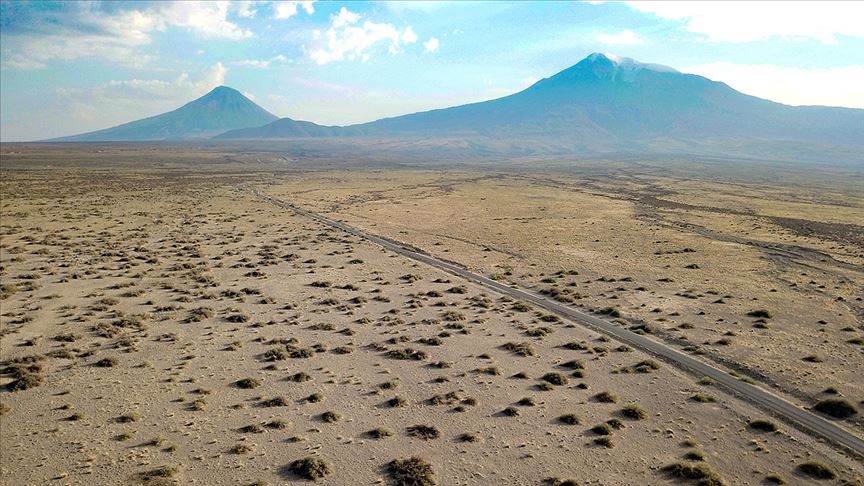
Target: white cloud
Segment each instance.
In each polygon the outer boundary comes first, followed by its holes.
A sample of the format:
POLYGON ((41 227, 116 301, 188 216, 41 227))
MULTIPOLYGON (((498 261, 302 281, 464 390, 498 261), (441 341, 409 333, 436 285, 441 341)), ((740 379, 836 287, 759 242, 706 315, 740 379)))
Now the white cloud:
POLYGON ((229 8, 231 4, 227 1, 183 1, 181 2, 166 2, 157 10, 150 13, 151 19, 158 25, 161 21, 160 30, 167 25, 186 28, 205 38, 223 38, 233 40, 239 40, 253 36, 251 31, 243 29, 227 19, 229 8))
POLYGON ((289 59, 283 55, 280 54, 271 58, 267 60, 254 60, 250 59, 246 60, 235 61, 230 64, 235 65, 233 66, 250 67, 260 69, 265 69, 269 68, 272 64, 277 63, 284 63, 289 62, 289 59))
POLYGON ((300 1, 284 1, 274 2, 274 18, 279 19, 287 19, 295 16, 298 12, 298 7, 306 11, 307 14, 313 14, 315 10, 314 7, 315 0, 302 0, 300 1))
POLYGON ((770 1, 726 2, 668 1, 627 1, 630 8, 650 13, 662 18, 684 21, 684 30, 704 35, 707 41, 740 43, 763 40, 775 37, 788 40, 814 40, 827 44, 836 44, 838 35, 864 38, 864 2, 830 1, 809 2, 797 1, 782 2, 770 1))
POLYGON ((617 45, 637 45, 645 43, 636 33, 631 30, 624 30, 615 34, 608 34, 598 33, 595 37, 596 40, 604 44, 617 45))
POLYGON ((306 49, 310 58, 320 65, 343 60, 353 61, 355 60, 368 61, 373 53, 374 47, 380 43, 387 46, 387 51, 391 54, 398 54, 404 44, 414 44, 419 38, 410 26, 400 29, 391 24, 377 23, 368 20, 359 25, 361 15, 352 12, 343 7, 337 14, 331 16, 330 28, 325 33, 315 30, 312 38, 313 42, 312 46, 306 49))
POLYGON ((239 0, 235 2, 235 9, 238 15, 239 16, 245 18, 253 18, 257 15, 257 11, 254 7, 257 2, 249 0, 239 0))
POLYGON ((400 37, 403 43, 410 44, 415 43, 418 39, 418 37, 411 26, 409 25, 403 32, 400 37))
POLYGON ((142 94, 157 98, 174 98, 181 97, 187 101, 191 97, 201 95, 218 86, 223 85, 228 70, 221 62, 217 63, 199 73, 195 81, 191 80, 188 72, 183 72, 174 79, 169 81, 156 79, 146 80, 139 79, 123 80, 111 80, 105 85, 95 89, 109 94, 114 87, 113 93, 120 99, 131 97, 135 98, 142 94))
POLYGON ((48 62, 55 60, 69 61, 80 58, 102 58, 134 67, 141 67, 155 61, 156 57, 141 52, 141 48, 151 43, 153 33, 172 28, 186 29, 203 38, 244 39, 254 35, 250 30, 242 29, 227 18, 232 8, 241 8, 224 1, 205 2, 157 2, 144 9, 118 10, 105 10, 100 3, 88 2, 67 2, 59 4, 62 11, 58 14, 35 10, 25 26, 14 25, 3 28, 2 61, 4 65, 16 69, 36 69, 46 67, 48 62))
POLYGON ((432 53, 437 51, 440 46, 440 42, 437 38, 433 37, 423 43, 424 49, 428 52, 432 53))
POLYGON ((711 79, 724 82, 737 90, 754 96, 792 105, 820 105, 864 108, 864 64, 821 69, 789 67, 763 64, 754 65, 717 62, 691 66, 680 71, 701 75, 711 79))
POLYGON ((333 17, 331 24, 333 28, 339 28, 348 25, 355 24, 360 18, 360 14, 352 12, 348 10, 343 6, 338 13, 333 17))
POLYGON ((381 3, 390 10, 398 12, 410 11, 433 12, 452 5, 457 5, 461 2, 455 1, 446 1, 438 0, 434 1, 426 0, 410 0, 406 1, 402 0, 392 0, 381 3))

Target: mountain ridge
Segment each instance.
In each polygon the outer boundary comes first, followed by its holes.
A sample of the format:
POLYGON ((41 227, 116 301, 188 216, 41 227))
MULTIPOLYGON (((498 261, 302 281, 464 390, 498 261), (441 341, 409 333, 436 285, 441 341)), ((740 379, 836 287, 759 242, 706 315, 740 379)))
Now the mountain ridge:
POLYGON ((162 114, 133 121, 101 130, 47 140, 53 142, 123 141, 141 141, 195 138, 208 138, 231 129, 260 126, 278 120, 276 116, 268 112, 250 100, 237 90, 226 86, 218 86, 206 94, 171 111, 162 114))
POLYGON ((52 141, 158 140, 211 137, 220 140, 243 140, 337 138, 387 139, 406 145, 422 140, 427 148, 434 140, 481 154, 590 154, 617 152, 656 154, 718 154, 731 153, 792 160, 821 160, 838 153, 853 163, 862 163, 861 157, 853 155, 864 148, 864 109, 818 106, 790 106, 738 92, 727 84, 658 64, 643 63, 630 58, 595 52, 568 68, 540 80, 525 89, 497 99, 379 119, 346 126, 329 126, 287 118, 276 118, 232 88, 221 87, 171 112, 107 129, 52 141), (223 112, 236 115, 235 102, 258 114, 258 118, 221 130, 187 118, 202 117, 207 104, 213 104, 223 112), (142 138, 125 138, 130 131, 142 138))

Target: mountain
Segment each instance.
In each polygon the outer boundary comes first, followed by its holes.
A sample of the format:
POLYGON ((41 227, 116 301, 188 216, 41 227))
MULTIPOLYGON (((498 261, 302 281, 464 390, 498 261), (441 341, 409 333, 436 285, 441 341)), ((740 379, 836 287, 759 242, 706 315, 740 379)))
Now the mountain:
POLYGON ((276 116, 268 112, 231 87, 219 86, 205 95, 170 112, 102 130, 50 140, 58 142, 129 141, 159 140, 209 137, 233 129, 260 126, 278 120, 276 116))
POLYGON ((744 150, 756 150, 754 145, 793 143, 817 146, 864 146, 864 110, 813 106, 793 107, 743 94, 722 83, 696 75, 681 73, 672 68, 595 52, 576 64, 517 93, 494 100, 394 117, 346 127, 301 126, 281 120, 259 128, 224 134, 221 138, 280 138, 338 136, 354 136, 428 138, 454 138, 503 142, 509 145, 530 143, 542 147, 554 145, 559 152, 586 150, 644 151, 673 149, 685 152, 714 151, 722 154, 732 143, 744 150))
POLYGON ((266 138, 292 138, 315 137, 326 137, 353 134, 360 134, 360 132, 344 127, 323 126, 311 122, 294 120, 290 118, 282 118, 262 126, 230 130, 214 137, 218 139, 243 139, 266 138))

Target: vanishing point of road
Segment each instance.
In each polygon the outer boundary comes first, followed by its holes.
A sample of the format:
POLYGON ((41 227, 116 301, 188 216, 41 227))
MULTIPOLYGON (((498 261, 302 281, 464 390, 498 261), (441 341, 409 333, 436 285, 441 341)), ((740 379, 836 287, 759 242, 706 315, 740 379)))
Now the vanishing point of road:
POLYGON ((721 369, 688 355, 665 344, 617 326, 609 321, 548 299, 534 292, 515 288, 492 279, 472 272, 459 265, 436 258, 422 251, 399 242, 366 232, 344 223, 301 208, 253 189, 253 193, 260 198, 282 208, 376 244, 405 257, 424 263, 509 297, 532 303, 538 307, 569 319, 577 323, 662 359, 681 369, 699 376, 707 376, 726 389, 805 431, 822 438, 864 458, 864 440, 845 429, 811 411, 798 406, 761 388, 740 380, 721 369))

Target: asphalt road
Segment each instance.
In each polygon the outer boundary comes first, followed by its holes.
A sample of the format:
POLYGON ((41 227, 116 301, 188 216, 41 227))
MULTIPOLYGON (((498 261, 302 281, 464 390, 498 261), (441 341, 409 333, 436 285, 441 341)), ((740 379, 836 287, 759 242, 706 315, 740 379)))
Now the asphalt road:
POLYGON ((536 293, 512 287, 470 271, 456 264, 435 258, 418 249, 406 246, 402 243, 365 232, 346 224, 303 209, 255 190, 257 196, 278 206, 381 246, 406 257, 429 265, 480 285, 503 295, 530 303, 537 307, 569 319, 579 324, 604 334, 616 340, 653 355, 679 368, 699 376, 706 376, 735 394, 753 403, 773 415, 815 436, 820 437, 864 458, 864 440, 829 420, 807 409, 798 406, 761 388, 742 381, 723 370, 679 351, 663 343, 624 329, 609 321, 548 299, 536 293))

